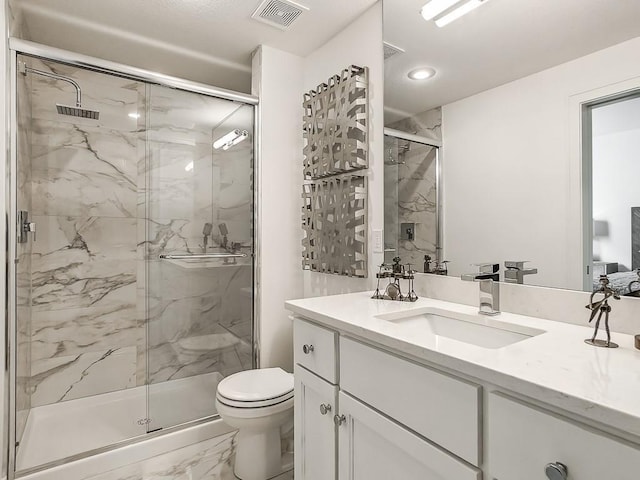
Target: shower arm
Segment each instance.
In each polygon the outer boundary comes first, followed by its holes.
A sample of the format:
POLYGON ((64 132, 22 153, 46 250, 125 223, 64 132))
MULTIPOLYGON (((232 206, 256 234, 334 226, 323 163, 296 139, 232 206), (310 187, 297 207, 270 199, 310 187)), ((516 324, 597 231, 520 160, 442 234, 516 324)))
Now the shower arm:
POLYGON ((72 79, 62 75, 57 74, 34 69, 21 62, 20 67, 21 67, 20 71, 25 75, 28 73, 32 73, 46 77, 64 81, 69 83, 75 87, 76 91, 76 106, 81 108, 81 88, 79 84, 72 79))

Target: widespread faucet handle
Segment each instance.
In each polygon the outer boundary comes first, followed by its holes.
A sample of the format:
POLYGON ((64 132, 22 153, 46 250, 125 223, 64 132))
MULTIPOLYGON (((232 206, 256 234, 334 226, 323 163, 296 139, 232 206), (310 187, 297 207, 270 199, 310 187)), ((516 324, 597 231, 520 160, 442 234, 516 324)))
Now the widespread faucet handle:
POLYGON ((525 263, 529 263, 531 261, 505 261, 505 268, 510 269, 512 269, 523 270, 524 268, 525 263))
POLYGON ((476 264, 472 264, 477 267, 478 267, 478 273, 482 273, 491 274, 496 273, 498 272, 500 267, 499 263, 478 263, 476 264))
POLYGON ((491 280, 495 281, 499 281, 499 271, 500 265, 497 263, 478 263, 472 265, 478 267, 478 272, 471 274, 464 274, 460 276, 462 280, 470 281, 491 280))

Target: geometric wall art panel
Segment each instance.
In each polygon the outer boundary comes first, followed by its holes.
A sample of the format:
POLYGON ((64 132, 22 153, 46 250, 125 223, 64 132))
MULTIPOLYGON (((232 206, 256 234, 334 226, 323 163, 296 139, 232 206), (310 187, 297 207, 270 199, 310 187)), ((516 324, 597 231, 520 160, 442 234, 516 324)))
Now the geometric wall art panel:
POLYGON ((367 177, 360 175, 344 175, 325 178, 314 182, 308 182, 303 185, 303 211, 302 220, 304 232, 303 247, 303 268, 318 272, 360 277, 367 277, 367 177))
POLYGON ((304 111, 303 125, 304 145, 303 151, 304 159, 304 180, 317 179, 346 172, 368 168, 368 69, 352 65, 305 95, 303 103, 304 111))

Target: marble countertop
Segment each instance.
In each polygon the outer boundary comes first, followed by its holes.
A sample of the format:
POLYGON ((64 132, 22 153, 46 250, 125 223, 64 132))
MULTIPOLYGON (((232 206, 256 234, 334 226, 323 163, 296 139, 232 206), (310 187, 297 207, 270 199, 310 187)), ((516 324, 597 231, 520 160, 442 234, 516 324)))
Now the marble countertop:
MULTIPOLYGON (((633 336, 614 333, 611 339, 621 347, 616 349, 597 348, 584 343, 584 339, 592 337, 593 329, 589 326, 585 327, 504 312, 495 317, 480 316, 474 307, 421 297, 414 303, 373 300, 370 292, 364 292, 287 301, 286 308, 294 313, 341 332, 473 377, 496 386, 537 400, 640 438, 640 350, 635 349, 633 336), (533 328, 545 332, 522 341, 497 349, 484 348, 427 333, 423 333, 377 317, 413 311, 417 313, 424 308, 441 309, 464 315, 472 315, 480 322, 498 321, 513 324, 525 330, 533 328)), ((585 324, 587 324, 589 311, 585 309, 585 324)), ((603 338, 603 330, 598 338, 603 338)))

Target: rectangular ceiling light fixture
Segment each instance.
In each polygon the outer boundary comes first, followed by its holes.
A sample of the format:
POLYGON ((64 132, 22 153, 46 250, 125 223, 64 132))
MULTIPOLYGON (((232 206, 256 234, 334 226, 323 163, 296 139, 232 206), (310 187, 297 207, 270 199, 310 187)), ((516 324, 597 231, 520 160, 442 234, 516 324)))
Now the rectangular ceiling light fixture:
POLYGON ((468 0, 450 12, 434 21, 438 27, 443 27, 468 13, 487 2, 489 0, 468 0))
POLYGON ((213 149, 220 149, 227 150, 233 146, 239 143, 247 138, 249 134, 247 130, 235 129, 217 140, 213 144, 213 149))
POLYGON ((423 6, 421 10, 421 14, 425 20, 429 21, 442 13, 461 0, 431 0, 423 6))

